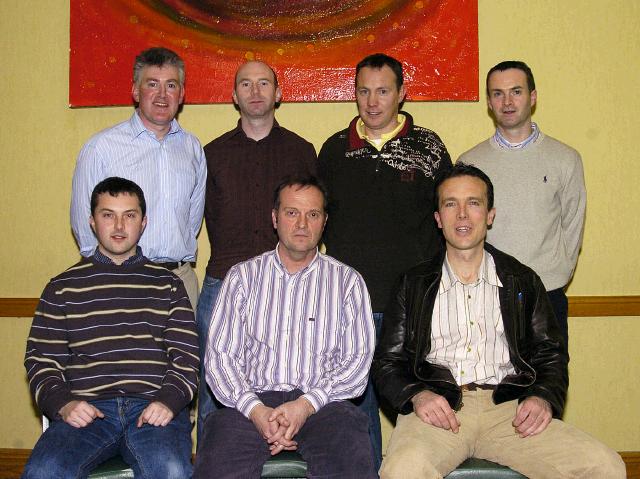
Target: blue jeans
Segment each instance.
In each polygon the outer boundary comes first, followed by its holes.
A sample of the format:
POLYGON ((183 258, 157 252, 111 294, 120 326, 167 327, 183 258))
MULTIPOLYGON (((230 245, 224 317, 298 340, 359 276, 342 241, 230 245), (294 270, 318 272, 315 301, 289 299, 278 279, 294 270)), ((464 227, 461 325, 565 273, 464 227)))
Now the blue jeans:
POLYGON ((201 359, 200 376, 198 396, 197 441, 197 446, 199 448, 203 435, 204 420, 208 414, 218 409, 215 399, 206 381, 206 377, 204 365, 205 354, 210 323, 216 301, 222 284, 222 280, 213 278, 207 275, 204 279, 203 284, 198 302, 196 316, 196 323, 199 340, 200 355, 201 359))
MULTIPOLYGON (((382 460, 382 448, 381 425, 380 421, 378 399, 371 376, 369 376, 367 387, 363 395, 353 400, 354 404, 359 407, 361 411, 365 413, 369 419, 369 436, 374 457, 375 470, 378 471, 380 468, 382 460)), ((381 329, 383 317, 383 313, 373 313, 373 317, 376 330, 376 344, 379 337, 381 329)))
POLYGON ((188 408, 184 408, 167 426, 159 427, 146 424, 139 428, 135 424, 149 400, 126 397, 120 397, 112 399, 89 401, 105 415, 104 419, 96 419, 86 427, 76 428, 68 424, 58 417, 43 434, 36 444, 23 473, 22 479, 68 479, 85 478, 94 469, 104 461, 118 455, 133 468, 135 477, 152 479, 159 478, 182 479, 191 477, 192 472, 191 457, 191 427, 188 408))

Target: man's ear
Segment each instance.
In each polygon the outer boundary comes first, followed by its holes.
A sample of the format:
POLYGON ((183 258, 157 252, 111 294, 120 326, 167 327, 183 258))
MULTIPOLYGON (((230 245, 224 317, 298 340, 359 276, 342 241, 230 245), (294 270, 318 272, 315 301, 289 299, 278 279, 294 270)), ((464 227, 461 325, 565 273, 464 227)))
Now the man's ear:
POLYGON ((487 219, 487 226, 491 226, 493 223, 495 218, 496 212, 496 211, 495 207, 488 212, 487 219))
POLYGON ((437 210, 434 214, 435 219, 438 226, 438 228, 442 229, 442 225, 439 213, 437 210))
POLYGON ((398 99, 399 99, 398 104, 401 104, 405 99, 406 94, 406 90, 404 84, 400 86, 399 90, 399 94, 398 99))
POLYGON ((95 221, 93 216, 92 214, 89 218, 89 223, 91 228, 95 235, 95 221))
POLYGON ((535 90, 531 91, 530 96, 531 107, 533 108, 536 104, 537 100, 537 91, 534 89, 535 90))
POLYGON ((146 228, 147 224, 147 216, 145 215, 142 220, 142 231, 143 233, 146 228))
POLYGON ((137 84, 133 82, 132 87, 132 96, 135 102, 135 103, 139 103, 139 88, 137 84))
POLYGON ((272 211, 272 221, 274 229, 277 229, 277 212, 274 208, 272 211))
POLYGON ((276 103, 280 103, 282 96, 282 92, 279 86, 277 88, 276 86, 275 97, 275 101, 276 103))
POLYGON ((235 87, 232 91, 232 97, 234 104, 238 105, 238 99, 236 94, 235 87))

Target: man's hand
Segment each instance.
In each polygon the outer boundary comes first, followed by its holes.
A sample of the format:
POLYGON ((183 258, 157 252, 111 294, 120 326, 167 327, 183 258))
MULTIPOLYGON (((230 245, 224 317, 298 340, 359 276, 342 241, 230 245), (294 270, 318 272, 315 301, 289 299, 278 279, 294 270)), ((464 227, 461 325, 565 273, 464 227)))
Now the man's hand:
POLYGON ((551 421, 552 417, 552 410, 550 404, 545 400, 536 396, 532 396, 527 398, 518 405, 515 417, 512 424, 521 437, 526 437, 535 435, 543 432, 551 421))
POLYGON ((268 419, 271 422, 277 422, 281 425, 286 427, 284 438, 291 441, 305 423, 309 416, 316 412, 314 408, 308 400, 303 397, 300 397, 293 401, 287 402, 275 408, 272 412, 268 419))
POLYGON ((285 438, 285 433, 289 425, 283 417, 281 418, 283 422, 282 424, 277 420, 269 420, 275 409, 259 404, 250 411, 250 419, 258 431, 269 444, 271 455, 275 455, 284 450, 293 450, 297 449, 297 442, 290 439, 285 438))
POLYGON ((149 404, 142 412, 137 421, 137 428, 142 427, 144 423, 154 426, 166 426, 173 419, 174 415, 172 411, 164 404, 158 401, 154 401, 149 404))
POLYGON ((70 425, 77 428, 81 428, 86 426, 93 422, 97 418, 104 418, 104 414, 97 408, 85 401, 73 400, 64 405, 58 412, 64 421, 70 425))
POLYGON ((433 392, 426 390, 414 395, 411 400, 413 404, 415 414, 424 422, 433 426, 445 429, 450 430, 454 433, 458 433, 460 424, 455 414, 444 397, 433 392))

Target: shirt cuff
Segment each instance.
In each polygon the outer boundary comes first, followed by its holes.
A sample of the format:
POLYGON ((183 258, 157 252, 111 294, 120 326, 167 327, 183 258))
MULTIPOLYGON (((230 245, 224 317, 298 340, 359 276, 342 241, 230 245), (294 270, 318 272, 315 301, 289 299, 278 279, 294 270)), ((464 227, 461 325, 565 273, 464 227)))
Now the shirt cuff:
POLYGON ((242 414, 249 419, 250 418, 250 414, 254 407, 262 403, 262 402, 255 393, 251 392, 246 393, 242 394, 236 403, 236 409, 242 414))
POLYGON ((310 390, 302 396, 311 403, 315 410, 317 412, 330 401, 329 397, 323 389, 315 388, 310 390))

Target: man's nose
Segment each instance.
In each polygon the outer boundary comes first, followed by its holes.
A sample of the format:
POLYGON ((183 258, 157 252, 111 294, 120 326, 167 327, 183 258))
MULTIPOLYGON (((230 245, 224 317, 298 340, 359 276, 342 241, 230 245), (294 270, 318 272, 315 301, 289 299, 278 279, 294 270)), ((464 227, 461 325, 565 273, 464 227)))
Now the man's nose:
POLYGON ((117 230, 121 230, 124 229, 124 216, 116 216, 115 221, 115 226, 117 230))
POLYGON ((374 93, 370 93, 367 97, 367 105, 370 106, 376 106, 377 104, 377 95, 374 93))
POLYGON ((467 217, 467 215, 466 206, 462 205, 458 208, 458 218, 463 219, 467 217))
POLYGON ((308 221, 306 215, 302 214, 301 213, 298 217, 296 225, 299 229, 303 229, 307 227, 308 221))

